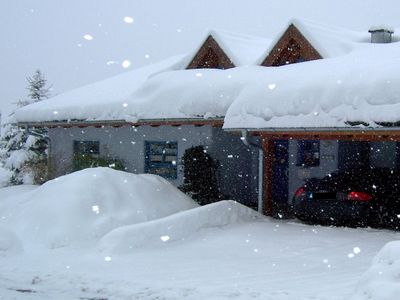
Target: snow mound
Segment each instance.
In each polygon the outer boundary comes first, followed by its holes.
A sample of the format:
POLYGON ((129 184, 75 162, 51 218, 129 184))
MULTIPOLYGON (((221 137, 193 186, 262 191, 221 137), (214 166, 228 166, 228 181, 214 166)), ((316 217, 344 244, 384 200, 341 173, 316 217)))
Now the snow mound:
POLYGON ((21 242, 16 235, 16 234, 7 228, 3 227, 0 226, 0 257, 5 256, 17 254, 23 252, 23 248, 21 242))
POLYGON ((108 254, 123 253, 127 253, 131 252, 133 248, 144 246, 155 246, 170 242, 184 239, 196 235, 199 231, 210 228, 221 227, 242 222, 250 221, 261 216, 255 211, 234 201, 226 200, 185 211, 160 219, 149 222, 117 228, 107 234, 99 242, 98 247, 101 251, 108 254))
POLYGON ((400 292, 400 284, 399 280, 400 276, 400 241, 394 241, 386 244, 375 257, 370 268, 361 278, 356 289, 356 291, 351 300, 387 300, 398 299, 400 292))
POLYGON ((117 227, 148 221, 167 216, 180 211, 196 207, 196 203, 165 180, 159 176, 147 174, 138 175, 114 170, 107 168, 92 168, 73 173, 50 181, 25 195, 25 201, 21 201, 20 205, 8 205, 8 212, 4 214, 6 220, 21 238, 40 243, 51 248, 67 246, 81 242, 95 242, 105 234, 117 227))
POLYGON ((12 172, 11 171, 0 166, 0 188, 4 187, 8 185, 10 180, 12 176, 12 172))

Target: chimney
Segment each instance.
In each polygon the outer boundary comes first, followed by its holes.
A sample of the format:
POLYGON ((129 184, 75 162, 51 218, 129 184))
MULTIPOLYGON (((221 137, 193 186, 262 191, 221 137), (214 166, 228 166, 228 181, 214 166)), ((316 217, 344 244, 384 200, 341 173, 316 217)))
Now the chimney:
POLYGON ((391 43, 392 41, 392 33, 393 35, 394 31, 385 26, 377 26, 370 28, 371 29, 367 32, 371 33, 371 43, 391 43))

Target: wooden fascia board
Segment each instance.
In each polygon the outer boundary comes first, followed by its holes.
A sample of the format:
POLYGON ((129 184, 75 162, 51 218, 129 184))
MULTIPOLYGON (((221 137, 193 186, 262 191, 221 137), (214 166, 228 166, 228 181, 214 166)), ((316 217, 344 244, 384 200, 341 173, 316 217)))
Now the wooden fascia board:
POLYGON ((320 132, 322 131, 295 131, 291 132, 285 131, 276 131, 272 132, 262 131, 255 131, 251 132, 252 135, 259 136, 265 139, 280 139, 309 140, 329 140, 352 141, 400 141, 400 129, 396 130, 378 130, 361 130, 357 131, 353 130, 335 131, 336 130, 320 132))
POLYGON ((289 26, 278 41, 273 47, 261 64, 261 66, 273 66, 274 63, 279 56, 279 55, 286 46, 290 39, 293 38, 303 47, 310 51, 309 60, 323 59, 323 57, 308 40, 294 24, 290 24, 289 26))
POLYGON ((210 125, 214 127, 222 127, 223 123, 223 119, 207 119, 209 120, 201 119, 166 119, 164 120, 142 120, 137 122, 115 121, 93 121, 89 122, 85 121, 61 122, 25 122, 17 123, 18 126, 23 127, 36 127, 59 128, 69 128, 76 127, 80 128, 89 127, 97 127, 95 128, 107 127, 145 126, 159 127, 157 126, 201 126, 210 125))

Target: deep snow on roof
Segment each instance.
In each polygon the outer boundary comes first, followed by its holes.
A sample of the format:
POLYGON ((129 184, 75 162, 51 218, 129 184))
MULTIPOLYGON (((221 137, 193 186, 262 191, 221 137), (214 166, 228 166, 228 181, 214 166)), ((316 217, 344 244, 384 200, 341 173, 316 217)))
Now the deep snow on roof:
POLYGON ((264 38, 230 32, 222 30, 210 30, 206 35, 202 42, 196 50, 189 56, 191 61, 197 53, 201 48, 209 36, 213 37, 214 39, 224 52, 231 60, 235 66, 240 66, 253 65, 258 64, 259 59, 263 55, 270 45, 272 40, 264 38))
POLYGON ((123 120, 130 117, 123 114, 126 107, 129 96, 145 82, 150 77, 158 73, 182 68, 186 56, 180 55, 162 61, 154 64, 137 69, 91 84, 24 107, 15 112, 15 119, 19 122, 63 121, 70 120, 123 120))
MULTIPOLYGON (((368 34, 341 31, 337 29, 326 28, 314 23, 295 20, 291 21, 317 49, 323 53, 323 49, 329 49, 328 58, 320 60, 279 67, 244 66, 225 70, 206 69, 184 70, 187 57, 177 57, 100 82, 58 96, 23 108, 17 111, 15 115, 18 122, 30 122, 80 120, 124 120, 133 122, 149 119, 197 118, 225 117, 225 128, 278 128, 301 127, 334 127, 349 126, 349 122, 361 122, 376 126, 380 122, 395 122, 400 120, 400 102, 397 97, 400 93, 400 43, 372 44, 368 42, 368 34)), ((233 35, 224 35, 224 42, 221 42, 221 34, 214 34, 222 47, 240 49, 239 44, 245 40, 233 35)))
POLYGON ((390 44, 368 44, 344 56, 268 69, 241 89, 240 93, 228 110, 225 119, 224 128, 281 128, 324 127, 348 127, 350 123, 357 122, 366 123, 375 128, 381 122, 396 122, 400 120, 400 77, 398 71, 400 67, 400 43, 390 44))
MULTIPOLYGON (((293 24, 320 54, 324 58, 326 58, 344 55, 350 52, 360 43, 369 42, 370 35, 367 31, 363 32, 357 32, 338 27, 328 26, 304 19, 294 19, 289 22, 288 27, 293 24)), ((285 28, 283 32, 271 43, 271 47, 268 51, 268 54, 281 37, 287 28, 285 28)))

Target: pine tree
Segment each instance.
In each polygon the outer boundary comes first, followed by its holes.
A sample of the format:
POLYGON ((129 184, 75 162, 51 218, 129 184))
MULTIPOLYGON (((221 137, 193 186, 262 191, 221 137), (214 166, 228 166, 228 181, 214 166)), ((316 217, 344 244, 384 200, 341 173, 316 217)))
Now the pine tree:
MULTIPOLYGON (((22 128, 7 122, 2 129, 2 134, 0 138, 0 168, 4 169, 0 171, 4 174, 10 175, 6 184, 0 180, 0 185, 8 185, 42 183, 46 180, 46 169, 48 141, 48 136, 46 128, 22 128), (5 169, 9 173, 4 172, 5 169)), ((49 97, 50 95, 46 79, 40 70, 37 70, 32 77, 27 77, 28 87, 28 98, 17 102, 17 108, 40 101, 49 97)))

